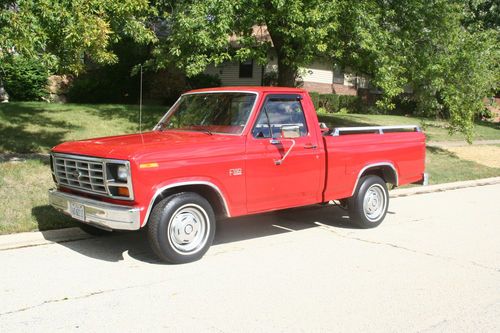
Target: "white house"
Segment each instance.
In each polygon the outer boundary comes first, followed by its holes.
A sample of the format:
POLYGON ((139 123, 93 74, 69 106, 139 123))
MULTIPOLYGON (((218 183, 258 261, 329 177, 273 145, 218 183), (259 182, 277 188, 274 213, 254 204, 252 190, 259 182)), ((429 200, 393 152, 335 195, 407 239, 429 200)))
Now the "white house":
MULTIPOLYGON (((334 93, 344 95, 357 95, 357 88, 369 88, 369 80, 364 77, 336 70, 334 65, 326 62, 317 60, 305 68, 301 68, 300 72, 303 83, 302 87, 309 91, 323 93, 334 93)), ((242 85, 257 86, 264 85, 264 74, 277 69, 276 60, 270 58, 269 63, 263 66, 258 64, 254 61, 238 62, 226 62, 216 67, 212 65, 205 70, 205 74, 216 75, 221 79, 222 86, 229 86, 242 85)))
MULTIPOLYGON (((369 88, 369 82, 367 78, 336 69, 334 63, 318 59, 308 66, 300 69, 300 72, 303 83, 303 88, 309 91, 323 93, 333 93, 345 95, 356 95, 358 88, 369 88)), ((217 66, 211 65, 205 70, 205 74, 216 75, 221 79, 222 86, 248 85, 253 86, 264 85, 264 77, 267 72, 277 71, 277 65, 276 56, 271 52, 268 57, 268 63, 263 66, 252 60, 241 62, 227 62, 217 66)), ((259 40, 266 41, 272 41, 265 26, 253 26, 254 34, 259 40)), ((236 37, 232 36, 228 39, 234 47, 237 47, 236 37)))

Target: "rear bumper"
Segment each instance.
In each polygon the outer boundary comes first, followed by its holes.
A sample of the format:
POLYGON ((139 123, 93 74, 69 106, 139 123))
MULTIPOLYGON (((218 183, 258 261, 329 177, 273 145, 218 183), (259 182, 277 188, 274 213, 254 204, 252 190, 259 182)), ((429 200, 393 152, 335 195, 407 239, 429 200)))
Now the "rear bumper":
POLYGON ((140 227, 140 209, 135 207, 125 206, 107 203, 74 195, 59 191, 56 188, 49 190, 49 202, 53 207, 74 218, 81 222, 90 224, 104 229, 123 230, 138 230, 140 227), (77 217, 72 215, 70 207, 76 205, 78 208, 83 209, 83 213, 77 217))
POLYGON ((423 178, 422 185, 426 186, 429 185, 429 175, 428 173, 424 173, 423 176, 423 178))
POLYGON ((425 172, 422 174, 422 178, 418 181, 413 184, 419 184, 425 186, 429 185, 429 174, 425 172))

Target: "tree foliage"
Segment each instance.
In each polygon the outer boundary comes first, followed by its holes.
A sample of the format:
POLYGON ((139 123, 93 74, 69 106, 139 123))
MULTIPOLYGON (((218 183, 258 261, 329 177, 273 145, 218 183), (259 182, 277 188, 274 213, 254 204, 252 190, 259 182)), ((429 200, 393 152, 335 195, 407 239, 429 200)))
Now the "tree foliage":
POLYGON ((281 85, 293 85, 299 67, 307 65, 317 55, 325 54, 328 49, 328 37, 334 33, 339 23, 337 1, 304 0, 208 0, 204 1, 188 0, 172 1, 171 6, 165 6, 169 11, 163 13, 170 24, 170 29, 157 50, 157 55, 161 62, 173 61, 178 67, 185 69, 188 75, 200 73, 209 64, 219 64, 225 61, 255 59, 262 64, 267 61, 267 54, 272 44, 277 54, 278 68, 278 80, 281 85), (272 41, 255 36, 253 27, 266 26, 272 41), (229 44, 229 36, 233 36, 235 43, 229 44))
POLYGON ((370 77, 371 81, 383 94, 377 105, 384 110, 393 108, 395 99, 405 96, 415 103, 421 115, 446 117, 450 119, 450 131, 459 130, 471 137, 474 116, 483 109, 482 99, 498 90, 500 79, 500 49, 499 6, 496 0, 290 0, 0 0, 0 65, 15 53, 47 64, 53 71, 78 73, 83 70, 82 56, 98 64, 110 64, 119 61, 111 46, 126 37, 135 42, 155 44, 152 63, 159 67, 175 65, 189 76, 200 75, 209 64, 255 59, 259 64, 266 64, 271 48, 276 53, 278 68, 278 85, 293 85, 300 70, 318 58, 370 77), (267 27, 269 39, 256 35, 256 27, 267 27))
POLYGON ((146 19, 155 12, 147 0, 0 0, 0 64, 15 55, 37 59, 45 64, 55 72, 70 73, 80 73, 84 68, 83 57, 99 64, 105 64, 114 63, 118 61, 110 46, 126 36, 138 42, 147 43, 155 41, 155 34, 146 26, 146 19))
POLYGON ((377 103, 381 109, 394 108, 394 100, 406 91, 412 91, 411 99, 417 104, 420 114, 428 116, 447 116, 450 120, 450 131, 459 130, 471 137, 474 115, 483 109, 482 99, 498 89, 500 70, 498 18, 498 6, 492 0, 413 0, 409 1, 385 0, 333 0, 329 1, 311 0, 182 0, 163 3, 163 14, 168 23, 168 33, 161 40, 155 54, 159 64, 173 63, 191 75, 199 73, 208 65, 230 60, 257 59, 261 64, 266 62, 268 52, 272 45, 277 55, 280 85, 293 85, 300 67, 305 66, 318 57, 370 77, 373 84, 383 92, 383 98, 377 103), (267 26, 272 42, 256 38, 252 26, 267 26), (231 47, 228 36, 236 40, 237 48, 231 47))

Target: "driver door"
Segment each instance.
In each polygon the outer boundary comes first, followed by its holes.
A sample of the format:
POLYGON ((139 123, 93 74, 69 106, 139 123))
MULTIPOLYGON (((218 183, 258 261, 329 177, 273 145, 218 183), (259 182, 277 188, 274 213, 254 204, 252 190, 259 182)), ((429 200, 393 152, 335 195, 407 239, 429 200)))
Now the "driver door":
POLYGON ((289 94, 283 95, 271 94, 266 97, 246 144, 246 180, 247 208, 248 212, 257 212, 310 204, 317 202, 317 197, 320 186, 321 159, 319 153, 317 137, 310 132, 301 101, 303 97, 299 94, 289 94), (293 139, 286 139, 281 137, 281 127, 290 125, 299 126, 300 136, 293 139), (287 157, 281 164, 277 162, 283 158, 289 150, 287 157))

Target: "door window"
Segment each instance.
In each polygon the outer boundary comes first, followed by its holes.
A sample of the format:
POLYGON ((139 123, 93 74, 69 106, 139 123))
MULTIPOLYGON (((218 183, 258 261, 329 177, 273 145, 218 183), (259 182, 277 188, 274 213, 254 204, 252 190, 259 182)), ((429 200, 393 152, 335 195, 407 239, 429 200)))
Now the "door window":
POLYGON ((292 95, 290 96, 271 96, 267 98, 262 109, 261 109, 255 125, 252 132, 255 138, 271 138, 271 133, 269 127, 271 127, 272 133, 272 137, 277 138, 281 137, 281 127, 288 125, 294 125, 299 126, 300 132, 300 136, 306 136, 308 132, 304 114, 300 101, 299 95, 292 95))

